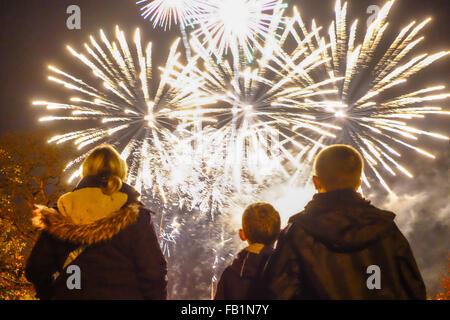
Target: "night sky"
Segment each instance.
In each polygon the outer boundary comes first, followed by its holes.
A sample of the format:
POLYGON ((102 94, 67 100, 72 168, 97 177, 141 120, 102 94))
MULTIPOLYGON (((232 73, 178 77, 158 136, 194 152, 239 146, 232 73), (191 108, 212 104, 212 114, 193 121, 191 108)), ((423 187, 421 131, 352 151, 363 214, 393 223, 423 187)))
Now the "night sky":
MULTIPOLYGON (((130 36, 138 26, 143 32, 143 40, 152 40, 155 65, 163 65, 170 45, 180 33, 176 26, 170 33, 153 29, 151 24, 141 18, 135 0, 0 0, 0 46, 1 80, 0 97, 1 101, 0 134, 16 130, 25 130, 42 126, 37 120, 42 113, 30 104, 35 100, 57 100, 64 97, 59 86, 48 81, 47 65, 51 64, 82 75, 84 69, 74 64, 74 60, 64 47, 69 44, 79 51, 84 51, 82 45, 89 40, 89 35, 98 36, 98 31, 101 27, 111 37, 117 24, 130 36), (74 4, 81 7, 81 30, 68 30, 66 26, 67 7, 74 4)), ((406 162, 416 175, 412 183, 403 178, 390 181, 398 198, 393 198, 377 192, 371 195, 377 205, 396 211, 401 229, 407 234, 429 288, 437 288, 439 270, 445 271, 446 252, 450 252, 450 207, 449 202, 450 160, 450 143, 424 138, 427 149, 439 156, 434 162, 421 157, 411 157, 406 152, 406 162)), ((422 33, 427 37, 415 53, 432 53, 450 48, 450 39, 448 33, 450 29, 450 0, 397 0, 390 14, 390 25, 387 33, 392 37, 412 20, 421 21, 430 16, 434 19, 422 33)), ((290 14, 293 4, 298 6, 305 21, 310 22, 313 17, 327 29, 334 13, 334 0, 289 0, 290 7, 286 13, 290 14)), ((423 87, 441 84, 450 85, 450 57, 435 64, 409 81, 407 85, 423 87)), ((365 11, 369 5, 382 5, 385 1, 373 0, 349 0, 351 21, 358 16, 363 23, 370 16, 365 11)), ((432 129, 450 137, 450 116, 446 118, 429 117, 422 127, 432 129)), ((450 110, 449 101, 440 104, 450 110)))
MULTIPOLYGON (((49 63, 67 70, 74 61, 64 47, 69 44, 81 51, 83 43, 89 40, 89 35, 98 35, 98 29, 103 28, 106 33, 111 35, 118 23, 127 34, 131 34, 137 26, 141 28, 146 39, 154 43, 154 58, 158 65, 162 65, 169 47, 173 40, 180 35, 176 26, 170 33, 153 29, 151 24, 139 17, 139 9, 134 0, 1 0, 0 4, 0 24, 1 97, 2 111, 0 134, 15 129, 26 129, 40 124, 36 120, 40 114, 31 106, 31 101, 43 98, 54 98, 61 94, 60 88, 46 80, 48 73, 46 67, 49 63), (82 15, 81 30, 68 30, 66 26, 66 8, 72 4, 80 6, 82 15)), ((432 16, 434 21, 426 28, 426 45, 422 45, 420 50, 438 51, 450 47, 450 41, 448 37, 450 4, 448 0, 398 0, 391 12, 391 23, 390 30, 397 31, 414 19, 419 20, 432 16)), ((305 20, 315 19, 327 29, 334 12, 334 0, 296 0, 289 2, 288 14, 295 4, 299 7, 305 20)), ((436 64, 421 74, 420 81, 435 78, 439 79, 438 83, 449 83, 450 58, 436 64)), ((370 16, 365 12, 368 6, 374 4, 382 5, 385 1, 373 0, 350 1, 350 13, 352 17, 358 16, 363 22, 370 16)))

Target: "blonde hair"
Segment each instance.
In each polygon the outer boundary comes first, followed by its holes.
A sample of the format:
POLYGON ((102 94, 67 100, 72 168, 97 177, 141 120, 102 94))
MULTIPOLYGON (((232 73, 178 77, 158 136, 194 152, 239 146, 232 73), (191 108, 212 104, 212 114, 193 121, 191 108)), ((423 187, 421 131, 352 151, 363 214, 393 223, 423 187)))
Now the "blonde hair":
POLYGON ((259 243, 267 245, 272 245, 277 239, 280 233, 281 221, 279 213, 274 208, 271 204, 262 202, 257 202, 248 206, 243 213, 242 222, 243 230, 247 239, 252 243, 259 243))
POLYGON ((363 159, 360 153, 353 147, 346 145, 333 145, 322 150, 316 157, 314 165, 314 174, 318 177, 325 188, 329 191, 348 188, 358 188, 361 182, 361 177, 364 165, 363 159))
POLYGON ((111 145, 105 144, 92 150, 83 163, 82 168, 82 177, 93 175, 105 174, 108 178, 107 184, 102 190, 104 194, 110 195, 121 189, 123 181, 126 180, 128 168, 126 162, 121 158, 119 153, 111 145))

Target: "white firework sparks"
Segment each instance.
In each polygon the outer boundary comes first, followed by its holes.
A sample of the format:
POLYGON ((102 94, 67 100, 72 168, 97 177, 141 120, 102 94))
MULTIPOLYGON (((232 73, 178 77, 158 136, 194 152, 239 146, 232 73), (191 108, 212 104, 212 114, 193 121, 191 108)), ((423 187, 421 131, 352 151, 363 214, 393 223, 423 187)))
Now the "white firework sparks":
POLYGON ((200 14, 204 12, 205 1, 197 0, 142 0, 135 3, 141 7, 140 9, 142 17, 153 22, 153 28, 159 27, 165 30, 170 29, 173 22, 175 25, 179 24, 182 30, 188 25, 193 24, 200 14))
POLYGON ((248 61, 253 61, 254 47, 259 40, 265 39, 269 32, 269 27, 274 13, 286 7, 280 0, 209 0, 204 14, 200 15, 198 21, 199 27, 193 34, 199 38, 208 46, 208 50, 216 55, 219 59, 230 50, 235 59, 238 59, 239 54, 242 50, 248 61))
MULTIPOLYGON (((76 97, 72 97, 68 103, 37 101, 33 105, 47 106, 47 109, 59 114, 42 117, 40 121, 72 120, 90 124, 89 128, 70 132, 50 138, 49 142, 61 143, 69 141, 73 141, 80 151, 104 142, 109 142, 122 151, 122 156, 130 165, 129 181, 139 190, 150 189, 153 194, 159 194, 160 199, 165 203, 171 190, 176 190, 177 186, 170 180, 172 172, 177 170, 177 165, 183 166, 185 161, 182 157, 188 154, 176 149, 180 142, 179 136, 175 132, 185 134, 189 133, 188 127, 191 120, 188 115, 181 118, 173 115, 175 109, 202 105, 205 100, 200 100, 195 93, 201 84, 201 79, 197 79, 193 64, 183 65, 179 62, 180 55, 177 51, 179 40, 175 41, 170 50, 165 67, 161 71, 161 79, 159 83, 153 78, 152 61, 152 46, 150 42, 143 48, 139 28, 134 34, 134 51, 130 49, 124 33, 117 26, 115 34, 117 42, 111 42, 101 30, 101 44, 94 37, 90 37, 90 44, 84 45, 88 55, 79 53, 68 45, 68 49, 73 56, 90 69, 96 78, 95 84, 90 84, 53 66, 48 67, 54 73, 48 79, 80 95, 76 97)), ((88 151, 67 165, 66 170, 80 164, 88 151)), ((80 168, 71 176, 72 180, 80 174, 80 168)))
POLYGON ((177 218, 172 219, 172 221, 170 224, 166 225, 163 224, 164 215, 161 216, 160 231, 160 245, 164 255, 165 253, 169 258, 171 255, 171 247, 175 246, 177 238, 180 233, 179 228, 180 228, 180 224, 178 223, 177 218))
MULTIPOLYGON (((362 43, 356 46, 357 23, 347 28, 346 7, 336 3, 336 18, 329 30, 330 45, 321 36, 322 28, 313 23, 309 32, 296 9, 292 19, 283 18, 283 9, 277 8, 265 26, 265 41, 254 41, 255 59, 250 66, 234 55, 221 61, 221 53, 213 54, 193 36, 191 44, 197 55, 184 66, 179 62, 178 41, 172 46, 159 86, 152 91, 150 85, 152 75, 150 43, 143 51, 139 30, 135 35, 135 51, 132 55, 123 31, 116 30, 117 42, 111 43, 101 30, 101 45, 92 37, 85 47, 89 55, 83 55, 68 47, 69 51, 92 71, 105 87, 99 89, 55 67, 49 67, 56 74, 49 79, 79 93, 83 97, 72 97, 70 104, 38 101, 34 105, 46 105, 49 110, 61 110, 67 114, 43 117, 40 121, 61 120, 100 120, 102 125, 57 136, 49 141, 59 143, 71 140, 81 149, 107 140, 122 146, 123 156, 130 161, 130 181, 138 187, 150 188, 167 200, 164 188, 178 189, 191 204, 190 208, 201 208, 202 212, 222 210, 234 192, 258 192, 266 179, 275 176, 296 177, 304 159, 311 160, 315 153, 328 142, 345 142, 356 146, 367 160, 367 166, 386 189, 390 190, 380 171, 379 166, 395 175, 397 170, 412 178, 411 173, 399 163, 400 153, 395 145, 409 148, 429 157, 435 157, 404 139, 417 140, 417 134, 448 140, 445 136, 408 126, 406 120, 422 118, 427 114, 449 114, 438 107, 417 105, 447 98, 448 94, 434 94, 445 87, 439 86, 376 100, 382 93, 404 83, 408 78, 449 53, 424 54, 403 62, 422 38, 414 39, 429 20, 417 25, 413 22, 401 32, 381 58, 374 59, 387 26, 387 16, 393 2, 388 2, 367 32, 362 43), (355 83, 362 79, 360 74, 369 69, 374 64, 368 88, 362 95, 355 91, 355 83), (216 122, 215 126, 202 127, 206 120, 216 122), (186 129, 193 124, 197 125, 193 133, 186 129), (202 61, 203 71, 196 65, 202 61), (285 167, 294 168, 294 174, 285 167), (294 45, 285 45, 290 40, 294 45)), ((69 168, 82 160, 83 156, 69 163, 69 168)), ((235 38, 233 46, 240 47, 239 39, 235 38)))
POLYGON ((242 212, 242 207, 254 200, 272 201, 286 212, 288 205, 282 192, 292 191, 285 196, 299 204, 298 193, 306 194, 302 186, 292 190, 290 183, 310 173, 310 167, 304 165, 325 145, 338 142, 350 144, 358 148, 366 159, 365 184, 369 186, 369 174, 390 192, 384 174, 413 176, 400 162, 401 151, 406 148, 431 158, 435 156, 418 146, 419 134, 448 141, 446 136, 413 127, 409 120, 419 120, 428 115, 445 115, 450 113, 433 104, 449 97, 441 86, 403 92, 401 86, 412 76, 450 52, 410 56, 423 38, 418 36, 430 19, 418 24, 414 22, 403 29, 385 51, 380 47, 387 29, 387 18, 393 2, 389 0, 358 45, 357 22, 347 27, 347 5, 337 1, 335 19, 326 38, 322 28, 313 21, 310 32, 296 9, 292 18, 283 17, 282 1, 267 0, 153 1, 137 1, 142 7, 143 16, 152 20, 155 27, 171 28, 172 23, 179 24, 182 30, 191 23, 200 24, 190 43, 196 54, 185 65, 179 61, 178 40, 171 48, 159 82, 153 76, 151 44, 143 46, 139 30, 135 33, 133 49, 129 45, 124 34, 118 27, 112 43, 101 30, 101 42, 92 37, 84 55, 69 47, 70 53, 96 76, 90 84, 58 68, 50 66, 52 74, 48 79, 77 94, 67 102, 36 101, 34 105, 46 106, 52 115, 42 117, 41 121, 77 121, 85 127, 49 139, 53 143, 73 142, 83 153, 66 167, 73 171, 72 180, 80 173, 79 166, 90 148, 104 142, 109 142, 119 149, 130 166, 129 182, 144 193, 161 199, 160 240, 165 254, 171 256, 178 245, 188 245, 183 236, 187 234, 198 239, 208 239, 201 227, 220 226, 208 236, 214 254, 208 251, 204 258, 213 258, 213 289, 218 270, 230 259, 231 231, 222 227, 242 212), (165 206, 166 202, 180 205, 179 212, 165 206), (181 212, 187 207, 193 213, 182 217, 181 212), (231 206, 241 208, 233 212, 231 206), (194 219, 182 220, 187 216, 194 219))
POLYGON ((288 178, 302 167, 302 160, 323 145, 320 141, 323 136, 336 137, 331 131, 340 129, 337 126, 316 120, 314 113, 322 114, 331 101, 324 102, 320 99, 337 92, 331 86, 338 78, 327 78, 316 81, 311 73, 327 61, 322 58, 323 47, 310 54, 303 48, 314 33, 302 37, 293 30, 281 30, 282 11, 279 11, 268 27, 268 35, 262 46, 258 44, 258 55, 253 67, 249 67, 242 61, 236 61, 232 58, 218 62, 195 36, 191 41, 191 45, 202 65, 204 71, 198 71, 205 82, 200 89, 202 95, 218 102, 201 108, 181 108, 174 112, 175 115, 217 119, 214 127, 208 126, 197 132, 196 163, 201 164, 200 181, 191 187, 193 194, 197 194, 194 201, 204 211, 221 212, 232 203, 230 199, 235 193, 250 195, 259 192, 267 179, 281 175, 288 178), (289 40, 295 43, 292 50, 285 49, 289 40))
MULTIPOLYGON (((445 86, 438 86, 412 91, 402 91, 408 79, 436 61, 448 55, 450 51, 445 51, 434 54, 423 54, 411 57, 413 51, 423 39, 419 33, 431 19, 427 19, 421 23, 412 22, 401 31, 385 52, 381 47, 388 25, 387 18, 394 1, 388 1, 380 12, 377 18, 368 28, 361 43, 357 44, 357 20, 349 28, 347 24, 347 2, 343 6, 339 0, 336 3, 336 18, 329 28, 328 36, 331 46, 322 52, 327 63, 322 66, 324 72, 333 77, 341 77, 342 81, 335 84, 337 106, 328 105, 329 114, 320 119, 342 127, 336 139, 327 141, 350 144, 357 148, 366 160, 366 173, 375 176, 379 182, 387 191, 392 192, 382 175, 386 173, 395 176, 399 171, 410 178, 414 177, 399 161, 401 154, 399 147, 405 147, 429 158, 436 157, 415 144, 418 140, 418 134, 444 140, 450 140, 446 136, 416 128, 408 124, 408 120, 420 119, 430 114, 449 115, 450 113, 433 104, 450 97, 449 93, 441 93, 445 86)), ((320 32, 315 32, 315 36, 306 44, 305 49, 312 52, 325 46, 325 39, 320 37, 320 32)), ((301 31, 307 34, 307 29, 299 13, 295 10, 293 21, 301 31)), ((370 188, 370 182, 365 174, 363 179, 366 186, 370 188)), ((314 22, 313 29, 317 29, 314 22)))

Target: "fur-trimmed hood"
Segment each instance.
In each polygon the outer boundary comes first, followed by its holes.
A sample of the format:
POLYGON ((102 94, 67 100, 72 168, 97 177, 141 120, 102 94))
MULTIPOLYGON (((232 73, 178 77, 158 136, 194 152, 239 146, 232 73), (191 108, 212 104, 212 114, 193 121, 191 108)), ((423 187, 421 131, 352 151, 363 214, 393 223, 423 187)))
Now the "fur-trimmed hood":
POLYGON ((98 242, 109 240, 123 229, 136 222, 142 205, 138 200, 139 194, 131 187, 125 184, 119 191, 111 195, 104 195, 101 189, 104 182, 102 177, 89 176, 81 180, 81 181, 75 190, 60 197, 57 203, 57 208, 50 208, 45 206, 37 205, 34 211, 33 225, 39 229, 44 230, 59 239, 73 243, 84 245, 91 245, 98 242))
POLYGON ((91 245, 98 242, 110 240, 114 236, 128 226, 136 222, 139 212, 139 204, 132 204, 116 212, 111 216, 100 219, 88 224, 76 224, 69 216, 63 216, 58 210, 44 206, 36 205, 36 209, 34 212, 33 225, 39 229, 44 230, 59 239, 70 242, 82 245, 91 245))

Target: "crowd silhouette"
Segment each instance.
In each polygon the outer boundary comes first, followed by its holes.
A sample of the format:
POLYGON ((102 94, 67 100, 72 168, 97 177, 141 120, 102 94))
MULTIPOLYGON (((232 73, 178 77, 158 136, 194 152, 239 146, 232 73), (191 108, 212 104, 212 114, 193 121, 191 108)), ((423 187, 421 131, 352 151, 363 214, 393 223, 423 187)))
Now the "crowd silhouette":
MULTIPOLYGON (((280 215, 271 204, 260 202, 250 204, 243 213, 239 237, 249 245, 238 254, 232 264, 225 269, 218 284, 215 300, 236 300, 275 299, 280 300, 303 299, 364 300, 381 299, 426 299, 425 285, 408 242, 394 222, 395 214, 375 207, 359 193, 364 161, 358 151, 347 145, 334 145, 322 150, 315 159, 313 182, 317 192, 302 212, 291 217, 287 226, 281 231, 280 215)), ((139 193, 123 181, 127 179, 127 164, 111 145, 103 145, 94 149, 85 160, 82 167, 82 179, 74 190, 60 197, 55 207, 36 206, 32 223, 41 233, 26 264, 26 277, 34 285, 37 298, 58 300, 85 299, 138 300, 143 299, 162 300, 167 298, 167 263, 159 245, 149 210, 139 200, 139 193), (79 271, 79 279, 73 281, 71 270, 79 271)))

